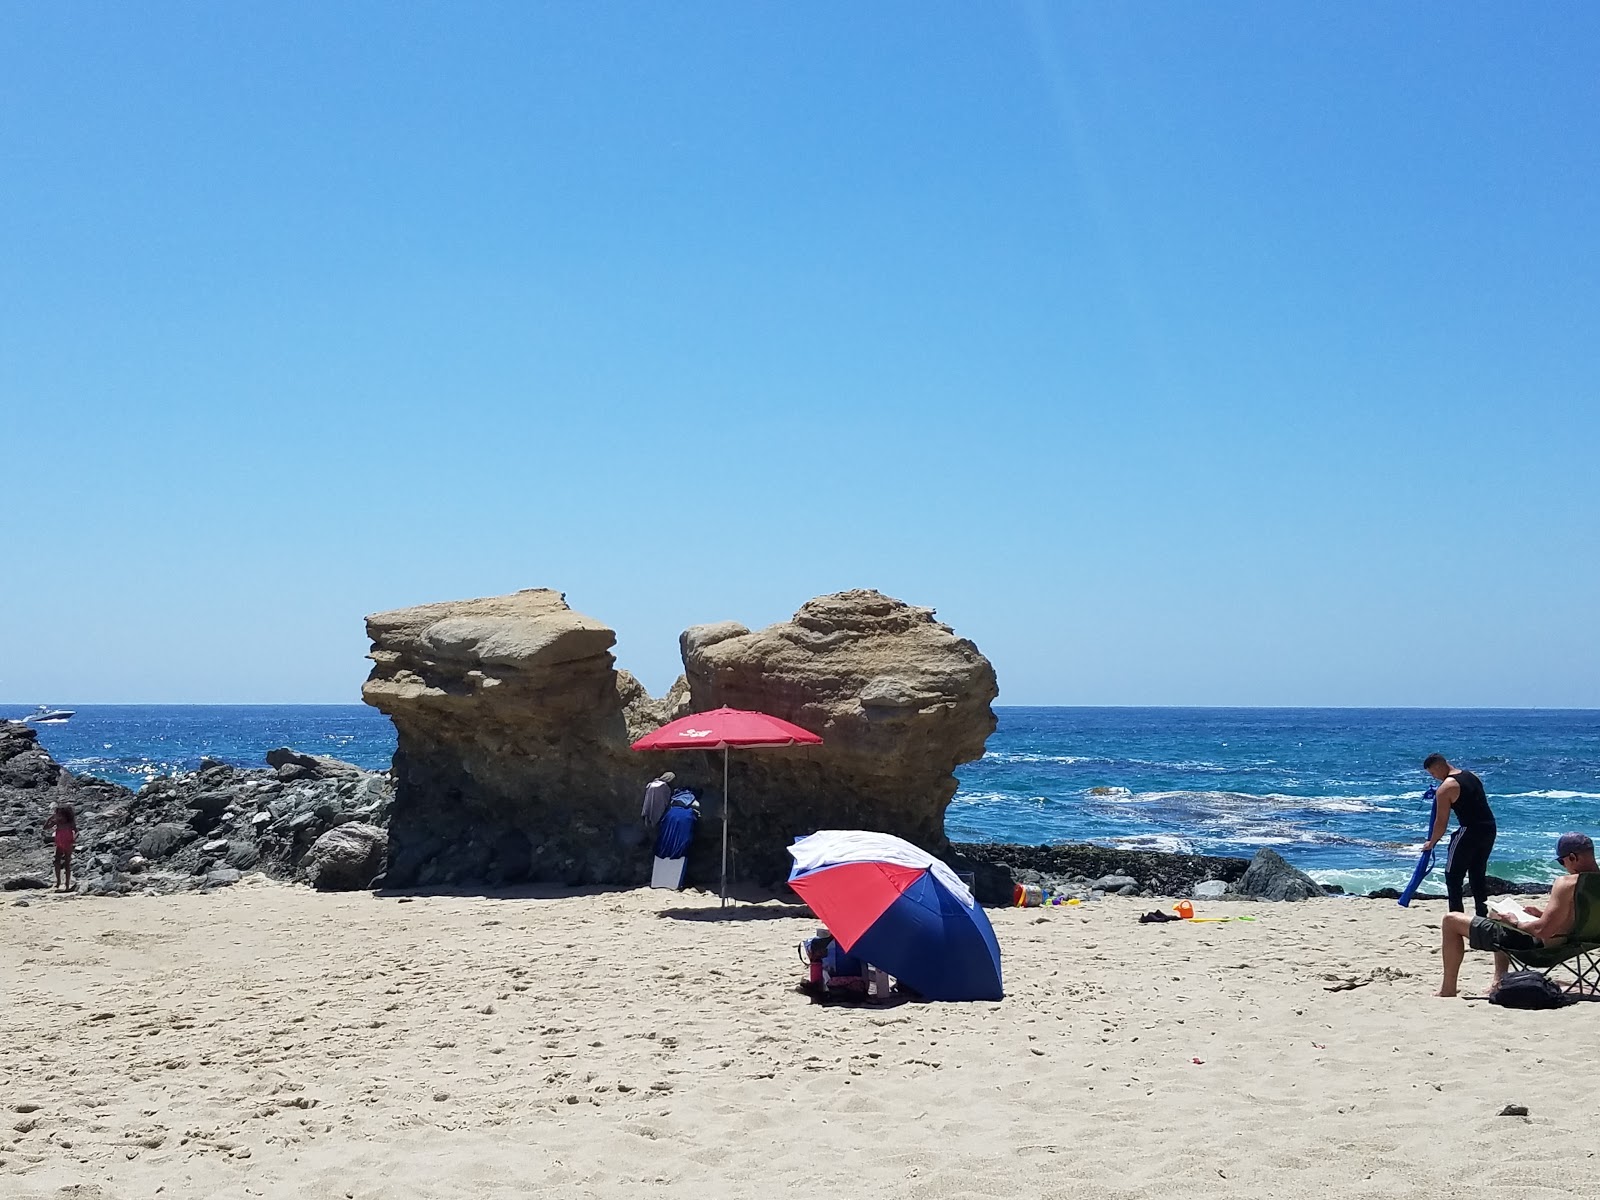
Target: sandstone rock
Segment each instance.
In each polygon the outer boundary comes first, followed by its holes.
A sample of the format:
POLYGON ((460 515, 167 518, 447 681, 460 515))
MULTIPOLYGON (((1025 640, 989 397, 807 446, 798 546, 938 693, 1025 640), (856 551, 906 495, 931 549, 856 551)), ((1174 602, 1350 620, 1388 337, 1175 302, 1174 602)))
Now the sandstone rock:
POLYGON ((1235 894, 1265 900, 1299 900, 1322 897, 1324 893, 1320 885, 1305 874, 1288 863, 1273 850, 1264 847, 1258 851, 1243 875, 1234 886, 1235 894))
POLYGON ((979 757, 996 722, 990 706, 998 691, 993 667, 974 645, 934 619, 933 612, 869 590, 857 590, 811 599, 789 621, 752 633, 730 622, 692 628, 680 639, 693 712, 726 705, 770 712, 823 735, 824 746, 736 753, 730 759, 733 818, 747 873, 760 880, 781 879, 787 871, 786 847, 795 836, 821 828, 865 828, 891 833, 937 852, 945 847, 943 815, 957 788, 954 767, 979 757))
POLYGON ((378 827, 350 822, 323 834, 312 846, 306 856, 305 865, 307 880, 320 891, 345 891, 366 888, 377 875, 383 872, 388 846, 388 834, 378 827))
POLYGON ((643 881, 649 857, 626 845, 623 831, 636 831, 642 783, 665 764, 630 752, 626 709, 630 700, 637 706, 643 689, 630 693, 612 663, 613 632, 592 618, 573 612, 555 591, 531 590, 495 598, 429 605, 368 617, 374 667, 362 697, 392 717, 398 734, 387 880, 390 886, 467 882, 495 884, 530 879, 572 883, 643 881))
MULTIPOLYGON (((660 702, 613 664, 614 632, 570 608, 556 592, 534 589, 509 596, 422 606, 368 618, 374 666, 363 698, 392 717, 398 734, 388 876, 390 886, 536 879, 568 883, 643 882, 649 857, 639 844, 638 807, 642 784, 665 768, 701 792, 714 819, 721 790, 721 757, 696 752, 643 757, 628 750, 630 741, 676 715, 728 705, 771 712, 823 734, 824 747, 736 753, 731 759, 734 875, 766 881, 784 878, 792 837, 824 827, 865 827, 898 834, 936 850, 943 847, 943 813, 956 788, 953 767, 979 756, 995 721, 989 705, 997 693, 993 670, 977 649, 934 620, 932 612, 866 590, 813 599, 790 621, 756 633, 733 621, 694 627, 681 636, 686 674, 660 702)), ((690 880, 705 882, 716 877, 713 818, 690 858, 690 880)))

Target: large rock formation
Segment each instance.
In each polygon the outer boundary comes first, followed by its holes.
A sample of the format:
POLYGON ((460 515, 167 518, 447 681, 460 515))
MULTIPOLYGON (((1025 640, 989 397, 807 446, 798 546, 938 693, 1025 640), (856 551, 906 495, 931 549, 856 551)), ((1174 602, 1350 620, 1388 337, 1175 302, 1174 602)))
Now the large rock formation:
POLYGON ((745 867, 756 878, 782 877, 790 863, 784 849, 795 837, 822 828, 865 828, 893 834, 935 851, 944 848, 944 813, 957 788, 954 767, 980 757, 996 722, 990 706, 998 691, 993 667, 974 645, 934 619, 934 612, 867 590, 855 590, 810 600, 790 620, 754 633, 732 622, 693 627, 680 638, 693 712, 726 706, 770 712, 823 735, 823 747, 735 752, 730 759, 732 814, 745 867))
POLYGON ((613 667, 614 631, 570 609, 558 593, 532 589, 509 596, 421 606, 368 618, 374 664, 363 698, 393 718, 399 742, 387 881, 394 886, 534 880, 571 883, 637 883, 648 876, 649 844, 637 814, 642 783, 666 767, 703 793, 708 819, 690 861, 690 879, 707 883, 716 877, 722 770, 721 754, 638 755, 627 748, 633 739, 678 715, 727 705, 771 712, 822 734, 822 748, 735 751, 730 761, 735 876, 769 882, 787 872, 785 848, 795 835, 834 825, 890 831, 932 848, 943 847, 943 811, 956 790, 953 767, 979 756, 995 722, 990 705, 997 692, 993 668, 974 646, 934 620, 932 612, 866 590, 813 599, 790 621, 756 633, 731 622, 692 628, 681 637, 686 673, 663 700, 652 699, 635 678, 613 667))
POLYGON ((614 631, 568 607, 560 594, 542 588, 500 597, 425 605, 368 617, 374 666, 362 697, 391 717, 398 733, 387 881, 392 886, 544 880, 578 883, 639 881, 647 875, 648 851, 638 813, 638 795, 650 766, 629 751, 627 707, 653 705, 642 686, 613 668, 614 631))

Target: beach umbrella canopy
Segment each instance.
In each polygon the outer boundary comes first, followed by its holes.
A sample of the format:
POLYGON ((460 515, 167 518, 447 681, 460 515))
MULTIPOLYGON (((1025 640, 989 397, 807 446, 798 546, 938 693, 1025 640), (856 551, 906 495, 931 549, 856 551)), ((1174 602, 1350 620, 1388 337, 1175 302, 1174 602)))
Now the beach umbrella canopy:
POLYGON ((846 951, 881 968, 927 998, 937 1000, 999 1000, 1003 994, 999 946, 990 922, 969 889, 948 865, 899 838, 878 832, 829 830, 800 839, 788 849, 795 862, 788 881, 846 951))
POLYGON ((822 737, 797 725, 767 713, 724 707, 674 720, 633 742, 631 748, 638 751, 723 750, 723 806, 722 861, 720 894, 723 905, 727 900, 727 859, 729 816, 728 779, 728 754, 734 748, 756 748, 822 744, 822 737))

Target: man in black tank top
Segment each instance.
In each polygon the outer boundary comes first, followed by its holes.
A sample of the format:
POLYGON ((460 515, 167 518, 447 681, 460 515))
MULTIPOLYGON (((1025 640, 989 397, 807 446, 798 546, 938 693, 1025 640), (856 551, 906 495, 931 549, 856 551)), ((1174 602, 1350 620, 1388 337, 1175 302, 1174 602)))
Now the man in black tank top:
POLYGON ((1431 851, 1443 837, 1453 810, 1459 825, 1450 841, 1447 854, 1446 881, 1450 912, 1464 912, 1463 879, 1469 880, 1477 916, 1487 916, 1487 865, 1498 831, 1481 780, 1472 772, 1453 767, 1441 754, 1434 753, 1424 759, 1423 768, 1438 782, 1433 825, 1425 847, 1431 851))

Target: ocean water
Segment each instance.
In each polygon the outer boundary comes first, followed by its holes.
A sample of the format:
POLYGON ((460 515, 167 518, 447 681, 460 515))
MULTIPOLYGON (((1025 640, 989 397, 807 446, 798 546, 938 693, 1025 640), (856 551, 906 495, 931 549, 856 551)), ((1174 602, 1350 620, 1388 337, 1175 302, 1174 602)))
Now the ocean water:
MULTIPOLYGON (((1431 782, 1419 765, 1434 750, 1482 777, 1500 827, 1490 872, 1513 879, 1548 880, 1560 872, 1551 857, 1557 835, 1573 828, 1600 834, 1600 712, 1558 710, 1005 708, 983 759, 958 769, 961 788, 946 817, 947 834, 956 840, 1083 841, 1140 848, 1244 856, 1268 845, 1319 880, 1357 890, 1401 885, 1409 876, 1426 833, 1430 809, 1421 796, 1431 782)), ((1442 871, 1429 882, 1442 891, 1442 871)))
MULTIPOLYGON (((1483 777, 1501 828, 1490 869, 1506 878, 1549 879, 1559 871, 1549 857, 1558 833, 1577 828, 1600 835, 1600 712, 1543 710, 1002 708, 984 759, 958 769, 961 787, 947 815, 947 832, 958 841, 1087 842, 1141 848, 1247 856, 1268 845, 1319 879, 1357 889, 1400 885, 1409 874, 1428 821, 1421 757, 1435 749, 1483 777)), ((82 706, 68 723, 40 727, 40 739, 56 758, 72 770, 137 787, 152 776, 196 767, 203 754, 244 766, 261 766, 266 751, 281 744, 383 770, 393 754, 396 739, 388 718, 365 705, 340 706, 82 706)), ((0 716, 26 716, 27 708, 0 706, 0 716)))

